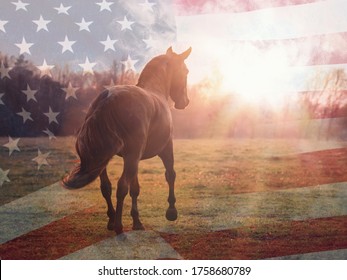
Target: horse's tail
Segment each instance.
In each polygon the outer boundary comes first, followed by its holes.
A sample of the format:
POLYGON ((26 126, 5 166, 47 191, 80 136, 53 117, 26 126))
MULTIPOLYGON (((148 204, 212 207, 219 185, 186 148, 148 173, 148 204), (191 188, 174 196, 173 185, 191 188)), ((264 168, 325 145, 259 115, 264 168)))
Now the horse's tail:
POLYGON ((116 132, 115 117, 111 115, 112 111, 107 110, 107 102, 108 91, 105 91, 97 97, 89 109, 85 121, 79 131, 76 142, 76 150, 80 158, 80 164, 74 168, 72 172, 62 180, 63 186, 69 189, 77 189, 85 186, 95 180, 106 167, 109 161, 123 146, 123 141, 116 132))

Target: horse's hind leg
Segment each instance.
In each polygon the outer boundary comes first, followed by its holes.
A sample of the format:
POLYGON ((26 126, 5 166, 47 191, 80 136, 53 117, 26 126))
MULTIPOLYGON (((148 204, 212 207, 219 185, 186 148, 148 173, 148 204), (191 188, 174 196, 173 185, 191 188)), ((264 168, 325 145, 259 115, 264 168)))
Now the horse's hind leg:
MULTIPOLYGON (((121 234, 123 231, 122 219, 123 205, 124 199, 128 192, 129 185, 134 186, 138 186, 137 178, 138 166, 139 161, 137 157, 124 156, 124 165, 123 172, 118 182, 117 191, 117 204, 116 209, 115 226, 115 230, 117 234, 121 234)), ((135 203, 136 207, 136 211, 134 211, 135 216, 133 216, 135 222, 139 222, 138 227, 140 224, 138 217, 138 213, 136 219, 137 206, 135 203)), ((140 191, 134 191, 130 193, 132 193, 134 197, 133 199, 136 203, 138 192, 140 191)))
POLYGON ((139 218, 139 214, 137 206, 137 197, 139 196, 140 188, 138 180, 138 179, 137 175, 134 180, 131 182, 130 187, 130 195, 132 199, 132 202, 131 215, 133 219, 133 230, 144 230, 144 227, 141 222, 139 218))
POLYGON ((112 190, 112 186, 107 174, 106 168, 105 168, 100 175, 101 186, 100 184, 100 186, 102 194, 106 201, 107 205, 107 214, 109 218, 108 224, 107 225, 107 229, 112 230, 114 230, 115 216, 115 211, 112 202, 111 198, 112 190))
POLYGON ((176 175, 174 168, 174 164, 173 147, 172 140, 170 140, 166 147, 164 149, 159 155, 159 156, 163 162, 164 165, 166 170, 165 175, 167 183, 168 181, 169 189, 169 195, 168 197, 169 207, 166 212, 166 216, 167 220, 171 221, 175 221, 177 218, 177 211, 175 207, 176 198, 175 197, 174 190, 174 186, 176 175))

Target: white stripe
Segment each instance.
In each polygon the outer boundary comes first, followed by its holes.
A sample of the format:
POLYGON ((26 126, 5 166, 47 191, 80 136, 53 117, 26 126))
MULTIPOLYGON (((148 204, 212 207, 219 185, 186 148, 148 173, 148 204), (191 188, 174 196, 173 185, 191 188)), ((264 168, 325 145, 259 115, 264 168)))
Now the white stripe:
POLYGON ((123 260, 142 260, 165 259, 183 259, 164 239, 159 236, 159 234, 152 231, 132 231, 118 236, 109 238, 68 255, 65 256, 61 259, 70 260, 92 260, 101 259, 108 260, 106 259, 123 260))
MULTIPOLYGON (((260 50, 254 47, 249 47, 234 49, 227 43, 223 44, 213 53, 214 46, 208 44, 216 44, 212 41, 202 45, 198 42, 196 46, 192 42, 193 50, 192 55, 187 61, 187 65, 190 70, 189 77, 189 82, 193 84, 198 82, 207 77, 218 78, 222 78, 222 88, 226 93, 249 94, 260 95, 269 94, 271 99, 278 95, 278 98, 283 98, 283 94, 314 90, 318 91, 324 88, 324 78, 334 70, 341 69, 347 72, 347 64, 312 65, 306 66, 304 65, 310 58, 304 55, 300 58, 303 62, 298 64, 303 66, 292 66, 288 65, 288 58, 285 50, 279 48, 273 52, 272 51, 260 50)), ((328 86, 332 86, 331 82, 328 86)))
POLYGON ((347 1, 343 0, 332 0, 312 3, 304 5, 297 5, 258 10, 252 12, 225 14, 207 14, 191 16, 177 16, 176 20, 178 41, 185 41, 189 42, 194 35, 194 40, 200 37, 204 39, 209 38, 213 40, 216 38, 227 38, 233 40, 265 40, 282 39, 303 37, 321 34, 343 32, 347 31, 347 19, 346 15, 347 7, 347 1))
MULTIPOLYGON (((283 190, 231 195, 224 197, 215 197, 206 195, 197 197, 198 205, 193 208, 183 207, 179 209, 180 213, 180 218, 174 226, 167 224, 154 229, 160 232, 169 232, 171 233, 187 231, 186 224, 191 224, 192 217, 206 217, 199 219, 199 226, 208 230, 222 230, 254 225, 275 223, 279 221, 303 221, 303 220, 347 215, 347 182, 340 183, 321 185, 313 187, 307 187, 283 190)), ((258 173, 258 181, 261 177, 261 173, 258 173)), ((258 182, 259 188, 262 187, 258 182)))
POLYGON ((339 250, 323 251, 310 253, 302 254, 298 254, 271 258, 268 259, 275 260, 347 260, 347 249, 341 249, 339 250))
MULTIPOLYGON (((270 68, 261 68, 262 65, 255 65, 251 66, 251 62, 244 66, 241 70, 236 67, 240 65, 238 63, 235 68, 230 67, 229 73, 228 86, 232 93, 233 88, 237 92, 239 86, 237 81, 244 75, 248 75, 252 78, 258 76, 260 77, 255 80, 249 79, 250 87, 245 86, 248 92, 252 92, 256 96, 263 93, 269 94, 271 100, 278 94, 278 98, 282 98, 284 94, 301 92, 306 91, 320 91, 324 89, 324 79, 321 77, 325 77, 334 70, 338 69, 342 69, 347 73, 347 64, 322 65, 306 66, 298 66, 290 67, 282 66, 270 68), (247 71, 242 71, 242 69, 248 69, 247 71)), ((329 88, 334 84, 331 82, 328 86, 329 88)), ((269 60, 269 64, 273 63, 269 60)), ((342 88, 346 90, 347 88, 342 88)))
POLYGON ((257 100, 257 95, 261 98, 266 94, 277 96, 281 100, 284 93, 311 90, 319 90, 322 88, 309 88, 319 71, 325 72, 338 68, 347 69, 346 63, 341 65, 288 67, 292 65, 306 65, 311 62, 314 56, 319 56, 317 45, 323 50, 324 55, 335 55, 339 52, 343 52, 344 39, 337 36, 331 41, 320 44, 314 36, 310 41, 310 36, 347 32, 347 18, 344 14, 347 10, 347 1, 333 0, 307 4, 272 8, 243 13, 229 14, 207 14, 192 16, 180 16, 176 17, 177 25, 177 44, 176 49, 182 49, 192 45, 193 50, 192 54, 186 62, 190 70, 189 79, 191 83, 196 83, 207 77, 211 78, 218 77, 222 79, 220 91, 251 95, 253 99, 257 100), (302 45, 297 45, 293 42, 275 43, 268 48, 254 45, 252 41, 273 40, 278 40, 307 37, 307 42, 302 45))
POLYGON ((64 189, 59 182, 50 186, 41 189, 35 192, 1 206, 0 209, 0 244, 15 238, 46 225, 65 216, 69 215, 86 208, 93 206, 93 202, 86 198, 87 191, 73 191, 64 189))

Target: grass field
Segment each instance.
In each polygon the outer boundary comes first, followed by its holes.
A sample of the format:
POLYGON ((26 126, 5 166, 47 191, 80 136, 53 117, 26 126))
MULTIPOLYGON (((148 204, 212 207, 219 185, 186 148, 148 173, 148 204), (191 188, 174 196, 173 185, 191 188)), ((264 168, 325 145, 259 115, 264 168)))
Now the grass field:
MULTIPOLYGON (((343 147, 345 143, 311 142, 307 140, 267 139, 208 139, 204 140, 174 140, 177 208, 180 216, 176 222, 168 222, 165 218, 168 190, 164 174, 164 168, 159 158, 155 158, 141 162, 139 172, 141 191, 138 204, 141 218, 145 227, 159 232, 180 254, 187 258, 255 258, 274 255, 261 253, 244 251, 247 246, 261 246, 273 240, 274 236, 280 236, 275 241, 273 250, 280 252, 291 249, 285 243, 286 238, 301 239, 294 234, 299 228, 306 230, 301 237, 309 240, 313 235, 317 237, 316 229, 321 231, 320 243, 325 249, 327 239, 338 238, 344 243, 336 246, 347 248, 345 220, 326 220, 313 227, 306 223, 292 221, 288 213, 299 216, 303 213, 309 211, 312 206, 319 207, 320 193, 315 191, 303 200, 271 195, 275 191, 298 190, 304 187, 347 181, 347 149, 343 147), (315 152, 297 153, 301 151, 309 151, 315 146, 334 147, 315 152), (232 253, 225 249, 232 240, 238 240, 232 253), (204 249, 204 255, 195 250, 197 246, 204 249), (215 243, 210 240, 220 240, 215 243), (336 226, 331 227, 330 222, 336 226)), ((37 155, 37 150, 30 150, 36 139, 23 139, 23 145, 20 153, 14 154, 11 161, 13 171, 10 184, 5 183, 0 190, 3 203, 24 194, 59 180, 75 162, 73 138, 60 138, 50 142, 51 159, 50 166, 44 166, 30 175, 22 165, 37 155)), ((99 180, 78 191, 85 192, 96 207, 82 215, 82 219, 75 219, 70 227, 77 231, 70 236, 73 240, 82 231, 91 238, 105 238, 111 234, 106 229, 106 206, 99 189, 99 180)), ((110 162, 108 169, 114 191, 122 169, 122 160, 117 157, 110 162)), ((130 212, 131 198, 126 197, 123 223, 126 230, 131 230, 131 222, 130 212)), ((7 152, 1 149, 1 161, 9 157, 7 152)), ((334 192, 323 195, 334 196, 334 192)), ((339 204, 331 207, 344 207, 339 204)))

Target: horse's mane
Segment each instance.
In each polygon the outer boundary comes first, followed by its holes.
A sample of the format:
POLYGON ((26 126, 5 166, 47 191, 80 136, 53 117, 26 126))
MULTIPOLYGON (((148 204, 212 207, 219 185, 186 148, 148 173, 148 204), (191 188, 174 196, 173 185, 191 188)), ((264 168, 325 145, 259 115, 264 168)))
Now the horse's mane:
POLYGON ((149 84, 147 83, 151 83, 154 85, 162 85, 167 82, 166 79, 166 68, 168 60, 168 57, 165 55, 161 55, 154 58, 148 62, 142 71, 138 80, 137 86, 142 87, 147 87, 145 86, 149 84))

